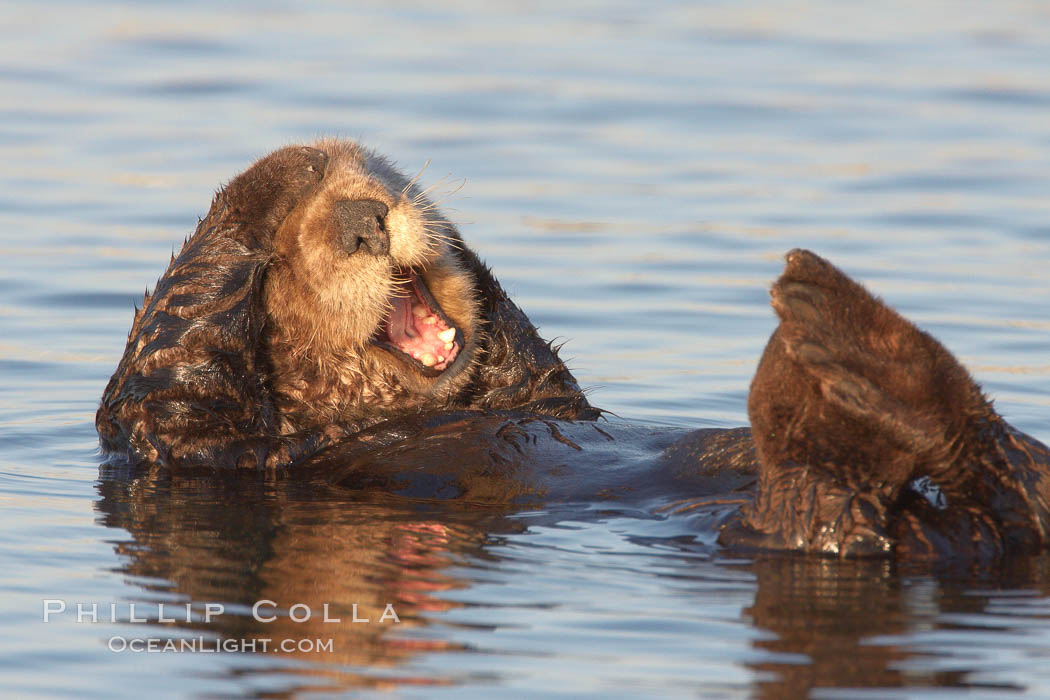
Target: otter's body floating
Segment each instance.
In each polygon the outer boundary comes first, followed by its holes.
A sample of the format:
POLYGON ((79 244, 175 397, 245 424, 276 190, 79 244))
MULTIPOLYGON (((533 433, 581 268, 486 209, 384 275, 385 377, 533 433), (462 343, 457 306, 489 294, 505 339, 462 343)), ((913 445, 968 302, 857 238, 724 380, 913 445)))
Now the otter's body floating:
POLYGON ((218 193, 209 211, 135 316, 124 355, 104 394, 95 424, 109 459, 173 470, 252 470, 326 480, 344 487, 501 503, 631 501, 647 509, 710 513, 724 544, 854 555, 875 554, 989 556, 1040 549, 1050 541, 1050 452, 1005 424, 952 354, 818 256, 794 250, 772 297, 781 321, 759 365, 748 404, 753 429, 687 433, 631 429, 603 424, 564 364, 449 223, 411 182, 377 155, 347 141, 284 148, 260 160, 218 193), (936 491, 938 499, 924 498, 918 485, 936 491))

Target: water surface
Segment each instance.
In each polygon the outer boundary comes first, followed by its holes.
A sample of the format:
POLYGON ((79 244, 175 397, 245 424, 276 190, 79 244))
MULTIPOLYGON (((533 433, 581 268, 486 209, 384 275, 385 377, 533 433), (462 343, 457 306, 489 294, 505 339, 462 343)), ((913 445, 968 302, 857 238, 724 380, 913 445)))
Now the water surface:
POLYGON ((929 1, 860 5, 829 2, 530 3, 260 3, 250 11, 225 3, 5 3, 0 11, 0 579, 0 684, 9 696, 321 696, 347 691, 411 697, 993 697, 1050 694, 1050 573, 1045 556, 986 570, 904 571, 884 562, 840 562, 794 557, 732 558, 676 521, 611 514, 575 521, 557 513, 437 510, 381 499, 366 503, 274 485, 126 480, 99 470, 92 413, 123 349, 133 306, 204 212, 216 187, 273 147, 326 134, 359 138, 414 172, 431 162, 422 179, 548 338, 557 338, 596 404, 631 422, 686 427, 744 425, 747 384, 774 322, 766 291, 788 249, 801 245, 823 253, 946 343, 974 373, 1011 423, 1045 441, 1050 439, 1050 275, 1050 8, 1037 1, 966 4, 929 1), (194 637, 333 639, 334 650, 285 653, 117 653, 110 639, 194 637), (250 605, 261 599, 311 606, 311 621, 255 622, 250 605), (99 604, 104 620, 78 623, 73 613, 42 622, 43 599, 99 604), (160 605, 191 605, 191 620, 158 624, 160 605), (225 603, 226 613, 206 624, 200 619, 206 603, 225 603), (386 602, 395 604, 401 623, 377 623, 386 602), (324 602, 342 624, 317 618, 324 602), (131 624, 129 604, 152 622, 131 624), (369 623, 350 623, 354 603, 369 623))

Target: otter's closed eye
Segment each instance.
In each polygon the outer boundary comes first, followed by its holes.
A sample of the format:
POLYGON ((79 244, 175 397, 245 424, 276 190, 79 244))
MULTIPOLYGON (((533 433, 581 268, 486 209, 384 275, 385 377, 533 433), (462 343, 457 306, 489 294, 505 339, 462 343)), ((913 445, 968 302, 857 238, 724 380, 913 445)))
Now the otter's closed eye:
POLYGON ((318 149, 307 147, 302 147, 301 152, 306 158, 308 163, 305 169, 308 172, 322 174, 325 172, 327 165, 329 159, 327 153, 318 149))
POLYGON ((332 212, 337 225, 338 239, 347 255, 359 252, 375 255, 386 255, 389 251, 389 236, 382 221, 388 212, 388 207, 381 202, 374 200, 342 200, 333 205, 332 212))

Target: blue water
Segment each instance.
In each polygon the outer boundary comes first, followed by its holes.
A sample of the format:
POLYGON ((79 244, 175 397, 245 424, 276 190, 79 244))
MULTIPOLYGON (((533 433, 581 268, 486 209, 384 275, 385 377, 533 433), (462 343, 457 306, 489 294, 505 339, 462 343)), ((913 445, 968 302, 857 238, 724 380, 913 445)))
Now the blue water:
POLYGON ((1050 560, 1042 556, 983 571, 911 571, 880 562, 847 563, 791 557, 732 558, 673 522, 619 517, 553 524, 543 512, 500 518, 354 503, 282 491, 229 494, 194 483, 130 485, 99 471, 92 414, 122 351, 135 303, 206 210, 214 188, 278 145, 328 134, 358 138, 414 172, 431 162, 422 179, 547 337, 557 337, 594 403, 634 422, 682 426, 743 426, 748 382, 774 322, 766 291, 788 249, 807 246, 830 258, 944 342, 972 371, 1014 426, 1050 441, 1050 70, 1050 7, 1041 2, 604 2, 287 3, 273 0, 245 10, 232 3, 5 3, 0 6, 0 609, 0 687, 5 697, 331 696, 347 690, 387 697, 792 697, 837 698, 1050 696, 1050 560), (112 651, 113 640, 201 635, 333 640, 333 650, 280 653, 142 653, 112 651), (311 621, 255 623, 249 607, 259 599, 312 606, 311 621), (194 604, 192 622, 157 623, 159 608, 194 604), (99 605, 101 621, 76 623, 75 603, 99 605), (67 601, 70 610, 43 623, 44 599, 67 601), (208 624, 198 619, 207 603, 226 604, 225 614, 208 624), (385 602, 394 602, 402 623, 376 623, 385 602), (322 603, 331 602, 343 623, 320 622, 322 603), (373 622, 348 623, 354 602, 373 622), (129 623, 131 602, 151 623, 129 623))

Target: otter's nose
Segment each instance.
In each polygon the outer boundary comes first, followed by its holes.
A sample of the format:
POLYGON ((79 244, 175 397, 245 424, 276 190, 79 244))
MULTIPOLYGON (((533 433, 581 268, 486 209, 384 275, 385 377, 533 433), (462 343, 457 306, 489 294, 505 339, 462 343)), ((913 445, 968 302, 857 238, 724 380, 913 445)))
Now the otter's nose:
POLYGON ((338 228, 340 242, 348 255, 359 252, 375 255, 383 255, 389 253, 389 237, 382 220, 388 212, 388 207, 381 202, 373 200, 344 200, 336 203, 332 209, 338 228))

